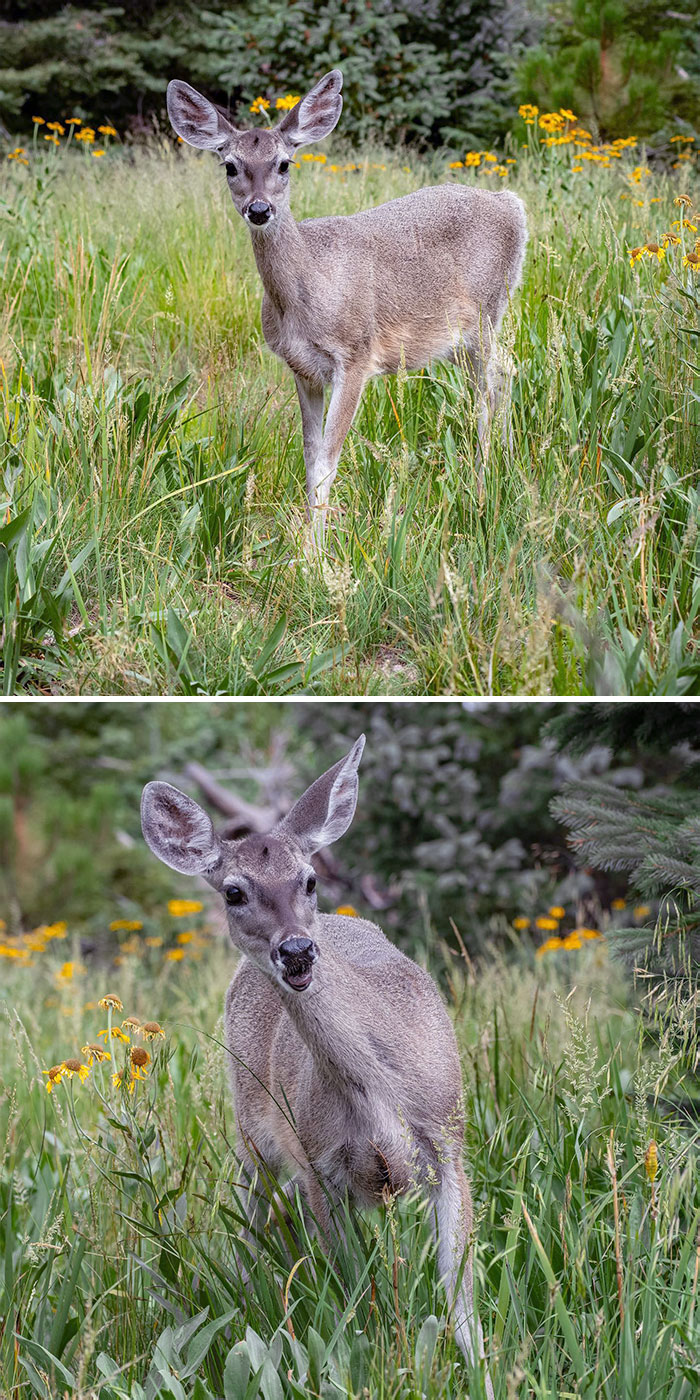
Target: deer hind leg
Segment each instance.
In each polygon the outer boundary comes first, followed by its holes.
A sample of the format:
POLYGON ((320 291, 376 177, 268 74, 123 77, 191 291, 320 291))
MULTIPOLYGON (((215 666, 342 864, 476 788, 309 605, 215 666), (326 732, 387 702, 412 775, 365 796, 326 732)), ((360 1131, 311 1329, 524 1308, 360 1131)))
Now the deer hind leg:
POLYGON ((493 421, 498 416, 501 420, 502 440, 505 448, 510 444, 510 393, 512 378, 512 368, 501 351, 492 326, 481 328, 479 342, 465 345, 464 350, 468 374, 474 388, 478 438, 479 479, 483 480, 485 466, 488 459, 493 421))
MULTIPOLYGON (((470 1190, 462 1165, 458 1161, 448 1163, 443 1167, 439 1192, 436 1202, 436 1222, 439 1271, 445 1285, 449 1301, 452 1307, 456 1341, 467 1360, 472 1363, 484 1356, 482 1328, 474 1312, 472 1260, 469 1238, 472 1227, 472 1211, 470 1190)), ((485 1389, 489 1400, 493 1400, 493 1391, 488 1371, 484 1371, 485 1389)))
POLYGON ((364 367, 352 366, 339 371, 335 377, 320 450, 311 468, 307 465, 307 487, 309 516, 312 522, 314 540, 317 548, 322 549, 331 487, 335 477, 342 447, 357 409, 367 377, 364 367))

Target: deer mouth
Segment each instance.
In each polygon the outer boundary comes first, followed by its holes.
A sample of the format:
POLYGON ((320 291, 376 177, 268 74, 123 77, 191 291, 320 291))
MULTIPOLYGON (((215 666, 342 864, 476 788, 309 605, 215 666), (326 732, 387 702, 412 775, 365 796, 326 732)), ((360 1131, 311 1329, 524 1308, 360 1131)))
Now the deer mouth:
POLYGON ((282 975, 285 983, 293 989, 301 991, 308 987, 312 981, 313 971, 312 963, 308 957, 294 956, 285 959, 282 975))

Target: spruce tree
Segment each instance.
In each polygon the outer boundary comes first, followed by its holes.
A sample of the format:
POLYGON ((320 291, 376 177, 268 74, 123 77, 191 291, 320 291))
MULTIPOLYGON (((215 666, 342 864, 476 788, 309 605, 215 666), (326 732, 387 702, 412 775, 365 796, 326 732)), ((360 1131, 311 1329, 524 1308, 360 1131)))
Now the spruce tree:
POLYGON ((579 754, 594 742, 607 744, 617 760, 642 766, 652 784, 637 790, 618 786, 607 777, 574 781, 551 804, 552 813, 570 830, 569 842, 579 862, 601 870, 626 872, 631 889, 650 910, 641 927, 624 925, 608 933, 612 952, 632 965, 690 980, 700 964, 700 706, 687 701, 670 704, 614 704, 579 707, 554 719, 547 729, 564 750, 579 754))

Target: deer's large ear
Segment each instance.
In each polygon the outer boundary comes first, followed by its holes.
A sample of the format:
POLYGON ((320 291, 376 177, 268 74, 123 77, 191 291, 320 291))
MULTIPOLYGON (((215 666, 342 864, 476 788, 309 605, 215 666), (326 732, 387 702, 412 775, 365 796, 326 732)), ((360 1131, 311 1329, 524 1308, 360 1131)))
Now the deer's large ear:
POLYGON ((167 85, 167 107, 169 118, 174 129, 183 140, 194 147, 215 150, 224 145, 236 130, 209 101, 184 81, 174 80, 167 85))
POLYGON ((361 735, 347 756, 331 768, 310 786, 279 825, 279 830, 291 837, 304 856, 308 857, 338 839, 348 828, 354 816, 358 793, 358 780, 357 771, 365 744, 365 736, 361 735))
POLYGON ((291 149, 322 140, 335 128, 342 110, 341 90, 343 81, 341 70, 334 69, 323 77, 297 105, 289 111, 275 129, 291 149))
POLYGON ((145 785, 141 805, 141 819, 144 838, 156 856, 174 870, 190 875, 199 874, 209 877, 215 871, 221 857, 221 845, 208 815, 196 802, 166 782, 154 781, 145 785))

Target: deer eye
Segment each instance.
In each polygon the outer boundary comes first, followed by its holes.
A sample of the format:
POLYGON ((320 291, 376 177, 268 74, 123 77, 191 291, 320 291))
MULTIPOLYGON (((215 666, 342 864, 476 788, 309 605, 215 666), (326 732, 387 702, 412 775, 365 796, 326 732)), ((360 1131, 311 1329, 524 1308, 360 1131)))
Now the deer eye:
POLYGON ((288 172, 290 163, 288 160, 281 161, 278 169, 280 174, 284 174, 288 172))
POLYGON ((306 884, 306 891, 307 895, 311 895, 314 891, 317 883, 316 878, 314 875, 308 877, 306 884))
POLYGON ((235 163, 231 161, 226 161, 225 164, 226 173, 228 178, 232 178, 236 177, 238 172, 235 163))
POLYGON ((242 905, 247 903, 247 897, 242 889, 237 886, 230 886, 225 889, 225 899, 228 905, 236 906, 237 905, 242 905))

